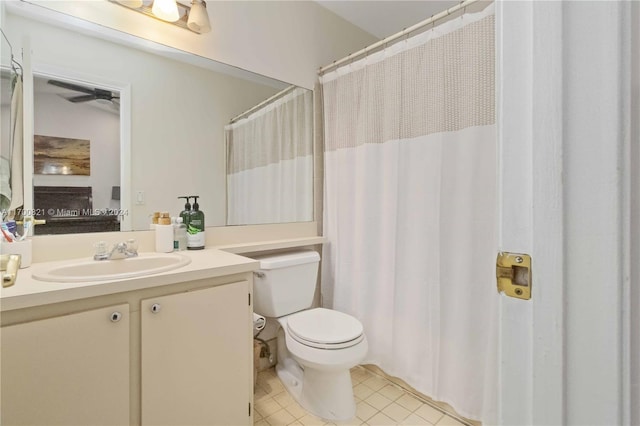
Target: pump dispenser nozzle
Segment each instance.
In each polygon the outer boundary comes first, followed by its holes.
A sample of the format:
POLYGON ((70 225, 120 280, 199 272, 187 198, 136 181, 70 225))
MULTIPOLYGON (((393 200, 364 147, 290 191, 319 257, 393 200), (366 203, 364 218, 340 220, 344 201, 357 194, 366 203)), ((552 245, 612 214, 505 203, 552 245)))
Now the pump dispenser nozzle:
POLYGON ((199 211, 199 205, 197 201, 198 201, 199 196, 193 196, 189 197, 194 199, 193 208, 194 211, 199 211))
POLYGON ((191 210, 191 205, 189 202, 190 196, 181 196, 176 198, 181 199, 185 199, 186 203, 184 207, 184 210, 180 213, 180 217, 183 219, 183 223, 188 226, 191 210))
POLYGON ((186 196, 179 196, 178 199, 185 199, 186 201, 184 208, 185 211, 190 211, 191 209, 191 204, 189 203, 189 199, 192 197, 186 196))

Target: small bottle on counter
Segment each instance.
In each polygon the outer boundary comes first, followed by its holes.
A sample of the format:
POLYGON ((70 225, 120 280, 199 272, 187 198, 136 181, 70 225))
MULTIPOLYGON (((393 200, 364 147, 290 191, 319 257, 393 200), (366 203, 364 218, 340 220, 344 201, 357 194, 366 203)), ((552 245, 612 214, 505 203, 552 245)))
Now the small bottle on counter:
POLYGON ((174 220, 174 251, 181 251, 187 249, 187 226, 183 222, 183 217, 175 217, 174 220))
POLYGON ((155 226, 155 246, 156 252, 168 253, 173 251, 173 236, 174 232, 170 217, 168 212, 159 213, 158 222, 155 226))
POLYGON ((197 250, 204 249, 205 245, 205 220, 204 213, 199 208, 198 200, 199 196, 190 196, 194 199, 193 208, 190 213, 187 230, 188 233, 187 238, 187 250, 197 250))
POLYGON ((157 225, 159 220, 160 214, 160 212, 154 212, 151 217, 150 228, 150 230, 154 230, 156 225, 157 225))

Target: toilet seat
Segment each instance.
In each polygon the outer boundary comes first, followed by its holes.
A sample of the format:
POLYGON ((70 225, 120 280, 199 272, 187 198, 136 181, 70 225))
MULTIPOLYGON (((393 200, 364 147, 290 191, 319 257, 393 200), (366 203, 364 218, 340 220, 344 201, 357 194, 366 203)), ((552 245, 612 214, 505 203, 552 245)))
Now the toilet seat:
POLYGON ((313 348, 322 349, 342 349, 351 347, 358 344, 364 339, 363 328, 362 324, 356 318, 344 313, 332 310, 320 308, 303 311, 288 316, 286 325, 288 333, 293 339, 302 344, 313 348))

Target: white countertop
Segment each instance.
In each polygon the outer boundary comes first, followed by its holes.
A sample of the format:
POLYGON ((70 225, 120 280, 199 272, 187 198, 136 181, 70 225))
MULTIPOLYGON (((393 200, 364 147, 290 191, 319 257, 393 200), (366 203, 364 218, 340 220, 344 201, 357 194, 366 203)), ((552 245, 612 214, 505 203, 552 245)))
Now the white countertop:
POLYGON ((190 258, 191 262, 184 266, 168 271, 150 275, 107 281, 64 283, 40 281, 32 277, 34 272, 40 269, 63 264, 69 264, 70 260, 36 263, 28 268, 20 269, 16 282, 12 287, 2 288, 0 296, 0 311, 5 311, 105 295, 191 281, 249 272, 259 269, 259 262, 252 259, 214 248, 195 251, 182 251, 178 253, 190 258))

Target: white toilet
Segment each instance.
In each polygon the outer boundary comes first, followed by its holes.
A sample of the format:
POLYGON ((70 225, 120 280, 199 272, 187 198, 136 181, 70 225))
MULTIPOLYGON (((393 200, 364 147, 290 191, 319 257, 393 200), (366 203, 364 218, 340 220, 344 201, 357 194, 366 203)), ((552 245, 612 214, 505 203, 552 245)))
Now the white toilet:
POLYGON ((356 410, 349 370, 360 362, 367 353, 368 346, 362 325, 357 319, 344 313, 322 308, 309 309, 314 297, 320 256, 315 251, 299 251, 282 254, 254 257, 260 261, 260 271, 255 274, 254 287, 254 311, 260 315, 277 318, 280 325, 277 342, 278 357, 277 374, 289 392, 306 410, 319 417, 329 420, 347 420, 354 417, 356 410))

